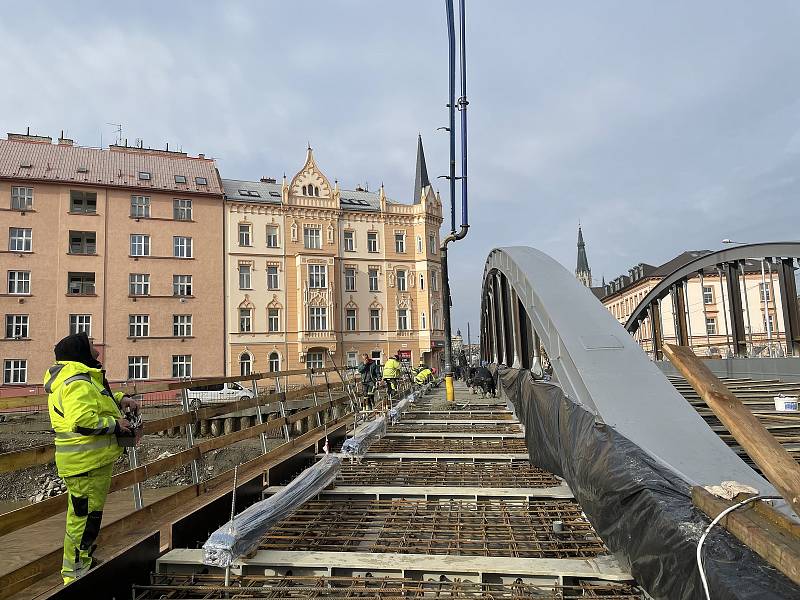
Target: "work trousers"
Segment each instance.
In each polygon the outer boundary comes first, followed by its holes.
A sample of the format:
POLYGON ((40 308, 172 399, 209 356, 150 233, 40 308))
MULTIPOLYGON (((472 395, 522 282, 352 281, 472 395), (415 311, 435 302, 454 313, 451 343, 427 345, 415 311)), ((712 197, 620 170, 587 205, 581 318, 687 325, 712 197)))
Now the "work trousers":
POLYGON ((104 506, 112 478, 113 463, 80 474, 64 478, 68 493, 68 503, 62 568, 61 572, 65 585, 86 574, 92 565, 92 556, 96 548, 96 540, 100 530, 104 506))

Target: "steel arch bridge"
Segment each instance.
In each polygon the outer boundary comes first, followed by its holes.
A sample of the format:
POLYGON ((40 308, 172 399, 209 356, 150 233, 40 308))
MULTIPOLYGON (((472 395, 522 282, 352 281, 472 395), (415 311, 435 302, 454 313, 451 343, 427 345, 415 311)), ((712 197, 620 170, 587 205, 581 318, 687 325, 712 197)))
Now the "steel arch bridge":
POLYGON ((633 335, 642 327, 645 321, 649 322, 650 335, 656 360, 662 358, 663 331, 661 302, 669 296, 673 307, 674 328, 678 344, 689 345, 690 332, 687 315, 687 279, 698 277, 703 281, 704 276, 715 273, 726 281, 723 296, 723 310, 733 343, 734 353, 737 357, 748 357, 747 333, 743 314, 748 314, 747 295, 743 296, 740 283, 745 262, 749 260, 761 260, 762 268, 766 262, 771 274, 773 267, 777 271, 785 333, 786 356, 800 356, 800 315, 798 311, 798 303, 790 300, 797 298, 797 289, 794 276, 797 261, 800 256, 800 242, 773 242, 757 244, 740 245, 700 256, 675 270, 656 285, 642 300, 627 320, 624 328, 633 335))

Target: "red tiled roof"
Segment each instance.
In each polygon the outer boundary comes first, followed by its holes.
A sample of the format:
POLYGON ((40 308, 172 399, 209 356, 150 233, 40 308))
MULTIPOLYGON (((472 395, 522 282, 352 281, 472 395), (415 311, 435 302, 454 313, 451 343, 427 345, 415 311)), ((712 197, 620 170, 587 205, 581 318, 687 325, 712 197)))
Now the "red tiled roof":
POLYGON ((0 140, 0 178, 22 180, 63 182, 88 185, 116 186, 149 190, 159 190, 223 195, 223 191, 212 159, 189 157, 185 153, 112 146, 108 149, 87 148, 68 144, 51 144, 44 137, 44 141, 32 141, 0 140), (175 175, 186 176, 186 184, 175 183, 175 175), (139 179, 139 172, 150 173, 150 180, 139 179), (207 185, 200 185, 194 180, 198 177, 206 178, 207 185), (77 172, 85 168, 87 172, 77 172))

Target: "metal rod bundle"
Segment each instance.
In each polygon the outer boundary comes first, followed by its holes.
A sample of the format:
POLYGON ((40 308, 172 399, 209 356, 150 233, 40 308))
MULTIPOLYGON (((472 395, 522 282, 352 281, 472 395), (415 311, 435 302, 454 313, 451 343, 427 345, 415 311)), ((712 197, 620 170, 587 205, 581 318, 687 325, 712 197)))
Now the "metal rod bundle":
POLYGON ((328 455, 304 471, 282 490, 262 501, 255 503, 211 534, 203 547, 203 564, 224 568, 230 566, 236 558, 248 554, 257 548, 260 540, 271 527, 291 514, 333 482, 338 474, 342 460, 336 455, 328 455))

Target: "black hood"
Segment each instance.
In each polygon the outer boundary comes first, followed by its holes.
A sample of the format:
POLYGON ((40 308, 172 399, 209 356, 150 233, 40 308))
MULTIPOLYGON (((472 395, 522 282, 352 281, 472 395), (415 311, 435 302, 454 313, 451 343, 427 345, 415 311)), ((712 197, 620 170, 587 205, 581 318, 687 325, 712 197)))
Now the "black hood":
POLYGON ((56 361, 69 361, 80 362, 88 367, 100 369, 102 366, 92 355, 91 348, 91 344, 87 335, 85 332, 69 335, 58 342, 54 348, 55 357, 56 361))

